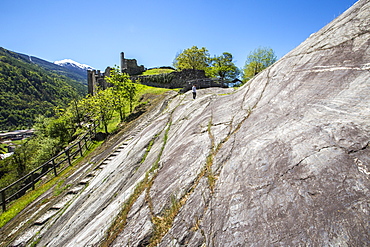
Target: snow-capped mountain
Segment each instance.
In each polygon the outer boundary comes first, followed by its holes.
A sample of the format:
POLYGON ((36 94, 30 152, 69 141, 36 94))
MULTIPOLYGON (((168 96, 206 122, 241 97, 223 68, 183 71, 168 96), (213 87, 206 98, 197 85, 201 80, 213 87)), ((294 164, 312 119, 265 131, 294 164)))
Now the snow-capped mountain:
POLYGON ((79 82, 83 84, 87 85, 87 72, 86 70, 91 67, 87 65, 84 65, 77 63, 70 59, 68 61, 67 59, 59 61, 53 62, 48 61, 32 56, 25 54, 18 53, 14 52, 17 54, 23 59, 28 62, 36 64, 40 66, 48 71, 51 71, 70 78, 79 82), (81 66, 76 66, 76 64, 78 64, 81 66))
POLYGON ((56 61, 53 63, 62 66, 72 68, 84 70, 93 70, 94 68, 88 65, 79 63, 70 59, 62 59, 64 60, 56 61))

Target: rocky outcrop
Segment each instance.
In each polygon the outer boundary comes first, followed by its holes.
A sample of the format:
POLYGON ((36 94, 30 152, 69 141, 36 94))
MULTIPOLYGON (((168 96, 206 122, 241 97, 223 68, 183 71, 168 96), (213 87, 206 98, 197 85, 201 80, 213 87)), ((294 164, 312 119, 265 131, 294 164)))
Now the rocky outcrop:
POLYGON ((370 1, 363 0, 358 2, 334 21, 310 37, 299 46, 238 90, 215 88, 199 90, 195 101, 189 92, 167 100, 165 105, 144 124, 135 135, 125 141, 125 147, 116 155, 105 166, 73 200, 65 209, 51 218, 33 239, 37 239, 38 246, 86 246, 90 245, 131 246, 297 246, 369 246, 370 173, 370 1))

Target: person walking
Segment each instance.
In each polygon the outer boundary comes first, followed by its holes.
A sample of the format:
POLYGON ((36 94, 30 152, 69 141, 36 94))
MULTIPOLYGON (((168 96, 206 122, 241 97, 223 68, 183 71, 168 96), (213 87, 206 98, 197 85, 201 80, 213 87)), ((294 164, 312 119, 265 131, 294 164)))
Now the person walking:
POLYGON ((196 97, 196 87, 194 84, 192 87, 193 99, 197 98, 196 97))

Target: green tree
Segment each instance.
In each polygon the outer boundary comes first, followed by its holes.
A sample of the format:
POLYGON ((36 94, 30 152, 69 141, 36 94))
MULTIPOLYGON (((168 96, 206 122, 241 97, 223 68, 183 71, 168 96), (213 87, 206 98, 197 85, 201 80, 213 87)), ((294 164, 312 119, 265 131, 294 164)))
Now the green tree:
POLYGON ((113 86, 113 93, 114 99, 113 101, 114 107, 119 114, 121 122, 123 122, 125 118, 125 111, 127 100, 127 93, 126 91, 127 87, 127 83, 131 83, 132 82, 130 79, 129 75, 125 73, 121 73, 118 67, 116 66, 110 70, 110 76, 106 78, 108 83, 112 84, 113 86))
POLYGON ((71 121, 76 124, 80 127, 82 127, 81 125, 83 121, 83 111, 81 107, 80 106, 79 101, 80 97, 76 96, 74 96, 72 100, 70 102, 68 106, 67 111, 72 115, 71 118, 72 118, 71 121))
POLYGON ((35 123, 33 127, 35 130, 38 138, 49 138, 53 139, 55 143, 54 143, 57 148, 58 149, 68 143, 72 138, 72 136, 76 130, 76 126, 73 122, 74 117, 68 109, 56 108, 55 111, 57 112, 54 117, 47 118, 47 117, 40 115, 35 119, 35 123))
POLYGON ((59 144, 60 144, 60 140, 49 137, 37 137, 35 138, 30 138, 28 141, 28 149, 31 149, 31 153, 29 162, 28 167, 31 168, 29 171, 41 165, 47 161, 53 156, 57 154, 62 148, 59 144))
POLYGON ((212 66, 210 67, 209 74, 212 76, 216 76, 220 77, 222 81, 235 79, 240 74, 239 70, 235 65, 233 61, 233 57, 231 53, 225 52, 220 56, 215 56, 212 60, 212 66))
POLYGON ((124 119, 124 112, 127 101, 129 105, 129 111, 132 112, 133 105, 136 99, 137 91, 137 84, 132 81, 127 73, 121 73, 119 68, 120 67, 116 66, 111 69, 109 77, 106 78, 108 82, 113 85, 112 89, 115 108, 119 112, 121 121, 125 120, 124 119))
POLYGON ((41 165, 48 160, 60 150, 60 147, 58 150, 58 140, 44 135, 40 130, 36 130, 36 135, 28 139, 21 145, 17 146, 14 153, 10 158, 6 159, 10 167, 16 168, 16 175, 14 180, 18 179, 22 177, 32 170, 41 165))
POLYGON ((11 165, 16 168, 17 173, 16 177, 17 179, 22 177, 27 174, 27 173, 30 169, 29 170, 29 165, 33 152, 32 146, 26 142, 21 145, 22 146, 17 147, 14 153, 11 157, 10 162, 11 160, 11 165))
POLYGON ((133 104, 135 103, 136 99, 137 91, 138 91, 136 83, 132 82, 129 78, 129 80, 127 80, 124 86, 124 93, 125 91, 124 97, 128 100, 129 104, 130 113, 132 112, 133 108, 133 104))
POLYGON ((114 110, 114 103, 113 98, 114 94, 113 93, 112 88, 108 88, 104 90, 98 90, 97 94, 91 98, 93 98, 93 108, 97 111, 99 115, 98 115, 101 122, 104 127, 105 133, 108 133, 108 124, 111 119, 112 119, 114 110))
POLYGON ((51 119, 52 118, 48 118, 42 115, 40 115, 35 118, 35 122, 33 126, 33 127, 35 130, 36 135, 40 137, 44 137, 48 136, 48 127, 50 123, 51 119))
POLYGON ((47 127, 48 136, 53 139, 57 140, 57 141, 60 145, 64 145, 67 144, 71 140, 72 136, 75 131, 74 127, 71 121, 71 118, 67 115, 63 115, 65 116, 61 116, 58 118, 52 118, 52 119, 47 127))
POLYGON ((204 47, 203 46, 200 50, 197 46, 193 46, 190 48, 186 49, 181 53, 177 55, 173 63, 173 65, 176 69, 180 70, 187 69, 192 69, 205 70, 209 67, 210 63, 210 58, 208 50, 204 47))
POLYGON ((251 52, 248 56, 245 65, 244 69, 243 80, 245 82, 249 80, 263 70, 269 66, 276 62, 277 58, 274 52, 271 48, 258 48, 251 52))
POLYGON ((79 113, 81 114, 83 121, 88 122, 86 123, 90 122, 90 123, 98 119, 99 116, 97 107, 96 106, 95 97, 90 95, 87 95, 87 96, 78 101, 77 108, 79 109, 79 113))

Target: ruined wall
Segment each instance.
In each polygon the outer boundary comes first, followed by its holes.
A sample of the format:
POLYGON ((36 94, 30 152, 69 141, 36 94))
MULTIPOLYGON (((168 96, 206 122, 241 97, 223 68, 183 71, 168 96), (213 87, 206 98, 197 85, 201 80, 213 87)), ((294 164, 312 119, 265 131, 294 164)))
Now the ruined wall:
POLYGON ((106 76, 109 76, 111 67, 107 67, 104 73, 103 72, 102 74, 100 70, 88 70, 87 72, 88 88, 88 92, 90 95, 94 95, 96 92, 98 88, 103 89, 103 90, 107 88, 109 86, 105 79, 106 76))
POLYGON ((124 56, 124 52, 121 52, 121 71, 122 73, 126 73, 130 75, 138 75, 145 71, 145 67, 142 65, 138 66, 137 64, 137 60, 135 59, 126 59, 124 56))
MULTIPOLYGON (((198 89, 202 88, 217 87, 223 87, 223 84, 219 80, 215 79, 207 78, 203 70, 186 69, 181 71, 174 71, 174 72, 155 75, 139 76, 132 76, 131 79, 136 82, 149 86, 157 87, 174 89, 175 88, 182 88, 181 92, 185 92, 191 89, 192 85, 196 85, 198 89)), ((105 79, 106 76, 109 76, 110 68, 108 66, 104 73, 101 73, 100 70, 88 70, 88 94, 94 95, 98 88, 105 89, 109 86, 105 79)), ((127 73, 124 69, 123 73, 127 73)))
MULTIPOLYGON (((198 89, 202 88, 217 87, 222 87, 223 85, 220 81, 213 79, 207 78, 203 70, 186 69, 181 71, 176 71, 169 73, 155 75, 139 76, 132 76, 131 79, 136 82, 140 82, 142 84, 155 87, 169 88, 171 89, 178 88, 182 88, 182 92, 185 92, 191 89, 192 85, 196 85, 198 89)), ((88 70, 88 94, 94 95, 98 88, 105 89, 109 86, 104 78, 109 75, 110 67, 107 68, 104 73, 101 73, 100 70, 88 70)), ((123 73, 127 73, 124 69, 123 73)))
POLYGON ((181 71, 175 71, 170 73, 164 74, 141 76, 132 77, 134 81, 140 80, 140 83, 150 86, 168 88, 172 89, 175 88, 183 88, 183 91, 188 91, 194 83, 198 88, 219 87, 223 86, 219 81, 211 79, 206 77, 204 70, 186 69, 181 71))
MULTIPOLYGON (((126 73, 130 75, 132 80, 150 86, 166 88, 182 88, 182 92, 185 92, 191 89, 192 85, 195 84, 198 88, 219 87, 223 87, 223 83, 216 79, 207 78, 203 70, 187 69, 180 71, 175 71, 170 73, 154 75, 145 75, 147 76, 140 75, 147 69, 142 65, 138 67, 136 59, 126 59, 123 52, 121 52, 121 72, 126 73)), ((101 73, 100 70, 88 70, 88 93, 92 95, 96 93, 97 88, 105 89, 109 86, 106 82, 104 78, 109 75, 110 67, 107 67, 104 73, 101 73)))

